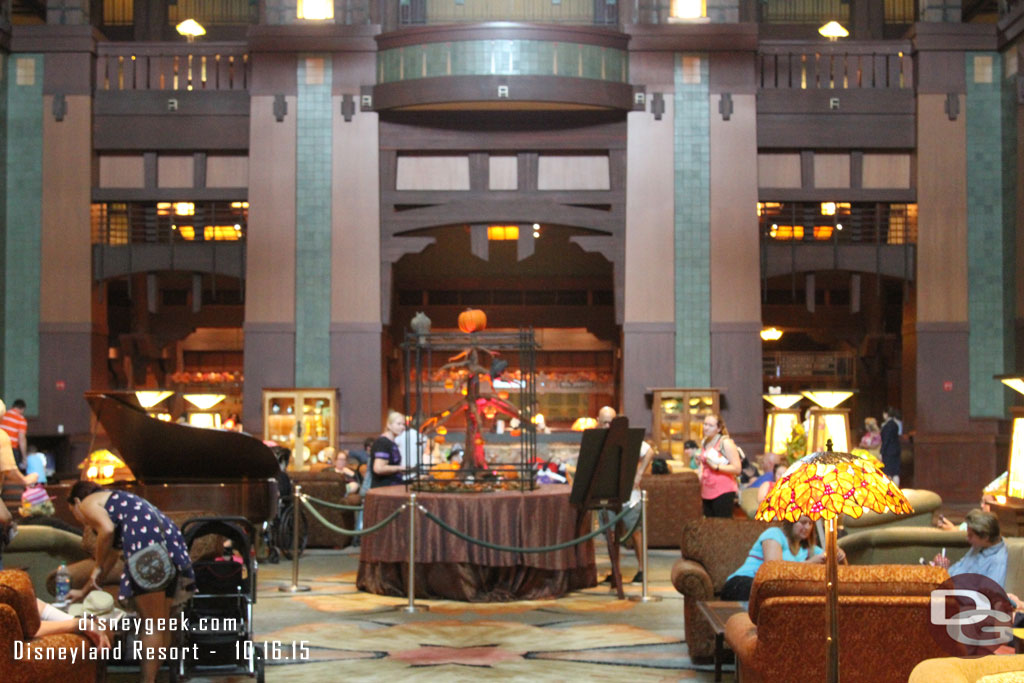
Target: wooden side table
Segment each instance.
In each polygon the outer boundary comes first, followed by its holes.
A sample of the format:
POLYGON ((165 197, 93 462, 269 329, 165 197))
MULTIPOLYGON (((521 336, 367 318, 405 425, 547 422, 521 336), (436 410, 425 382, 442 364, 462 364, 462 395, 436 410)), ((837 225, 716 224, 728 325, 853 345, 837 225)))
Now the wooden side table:
POLYGON ((720 682, 722 677, 722 664, 727 650, 724 639, 725 624, 733 614, 748 612, 749 603, 745 601, 698 601, 697 605, 698 609, 708 620, 715 634, 715 648, 714 655, 715 675, 714 679, 716 683, 720 682))

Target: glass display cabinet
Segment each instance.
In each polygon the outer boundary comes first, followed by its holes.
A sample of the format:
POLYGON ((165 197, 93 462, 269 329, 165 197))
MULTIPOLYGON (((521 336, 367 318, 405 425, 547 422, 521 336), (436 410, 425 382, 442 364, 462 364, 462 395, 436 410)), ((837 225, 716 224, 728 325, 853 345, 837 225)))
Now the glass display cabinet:
POLYGON ((336 388, 276 388, 263 390, 264 438, 292 450, 292 456, 289 469, 298 470, 306 469, 316 459, 317 455, 327 447, 336 448, 338 402, 336 388))
POLYGON ((720 390, 713 388, 654 388, 648 390, 652 395, 652 435, 660 454, 666 457, 682 458, 686 441, 692 439, 699 444, 702 439, 702 428, 704 416, 714 413, 719 413, 720 397, 720 390))

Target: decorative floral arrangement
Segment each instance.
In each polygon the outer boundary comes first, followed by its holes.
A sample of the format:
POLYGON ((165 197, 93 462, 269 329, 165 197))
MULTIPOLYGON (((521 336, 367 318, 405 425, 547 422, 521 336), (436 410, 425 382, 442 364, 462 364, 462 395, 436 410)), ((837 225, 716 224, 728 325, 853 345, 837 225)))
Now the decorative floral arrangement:
POLYGON ((806 455, 807 449, 807 439, 805 431, 801 424, 797 422, 794 426, 789 437, 785 443, 785 455, 787 462, 792 463, 806 455))

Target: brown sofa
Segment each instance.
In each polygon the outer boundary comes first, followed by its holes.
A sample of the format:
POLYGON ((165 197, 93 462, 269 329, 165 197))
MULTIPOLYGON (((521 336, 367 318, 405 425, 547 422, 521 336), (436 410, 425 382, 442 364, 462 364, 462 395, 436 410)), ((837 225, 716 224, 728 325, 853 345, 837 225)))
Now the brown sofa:
POLYGON ((882 564, 918 564, 922 557, 927 562, 931 560, 945 548, 949 558, 953 563, 962 558, 969 548, 965 532, 961 531, 945 531, 929 526, 914 527, 898 526, 885 526, 849 533, 839 540, 839 546, 846 554, 849 564, 859 565, 882 564))
POLYGON ((61 564, 69 565, 89 557, 82 546, 81 536, 51 526, 22 524, 12 543, 4 549, 3 555, 4 567, 8 569, 20 569, 27 572, 37 595, 45 595, 47 575, 55 570, 61 564))
POLYGON ((36 683, 40 681, 60 681, 82 683, 99 680, 103 674, 102 667, 98 661, 80 657, 73 660, 70 656, 47 656, 46 648, 62 648, 66 651, 76 650, 80 651, 84 644, 89 645, 89 641, 83 636, 75 634, 57 634, 33 638, 41 624, 34 591, 28 574, 19 570, 0 570, 0 676, 5 683, 36 683), (17 640, 24 642, 24 653, 20 659, 15 659, 14 644, 17 640))
MULTIPOLYGON (((346 495, 344 477, 332 469, 325 469, 320 471, 289 472, 293 486, 301 484, 302 492, 312 497, 338 504, 351 505, 360 505, 362 501, 359 494, 346 495)), ((343 548, 350 545, 353 537, 334 532, 306 513, 308 533, 306 547, 319 548, 343 548)), ((356 529, 356 512, 348 510, 341 510, 313 504, 316 510, 333 524, 346 529, 356 529)))
POLYGON ((995 679, 1005 683, 1024 680, 1024 655, 989 655, 984 657, 974 658, 947 657, 925 660, 916 665, 909 676, 908 683, 974 683, 987 676, 1017 673, 1016 677, 1009 675, 1001 679, 995 679))
POLYGON ((654 475, 647 474, 642 477, 640 487, 648 492, 648 548, 673 548, 678 547, 681 529, 688 523, 703 518, 699 481, 694 471, 686 471, 675 474, 654 475))
POLYGON ((768 523, 746 519, 701 518, 684 526, 680 546, 682 557, 672 568, 671 579, 674 586, 684 597, 684 618, 685 638, 691 659, 710 660, 714 652, 714 633, 711 626, 697 608, 697 602, 715 599, 720 593, 727 577, 741 565, 758 536, 769 527, 768 523))
MULTIPOLYGON (((839 670, 844 683, 904 683, 918 662, 947 654, 929 632, 930 592, 949 578, 946 570, 931 566, 875 565, 871 566, 838 566, 839 670)), ((747 682, 791 680, 797 671, 801 681, 824 681, 826 648, 825 565, 789 562, 765 562, 754 580, 748 612, 734 615, 726 623, 725 640, 736 655, 740 679, 747 682)))

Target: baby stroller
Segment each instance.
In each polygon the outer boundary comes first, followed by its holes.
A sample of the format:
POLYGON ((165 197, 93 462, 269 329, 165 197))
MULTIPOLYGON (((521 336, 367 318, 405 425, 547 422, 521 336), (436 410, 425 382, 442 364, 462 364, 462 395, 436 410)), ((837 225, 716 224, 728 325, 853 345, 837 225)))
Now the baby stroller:
POLYGON ((247 519, 241 517, 194 518, 183 525, 181 534, 190 550, 198 538, 212 534, 226 538, 223 556, 193 561, 197 591, 185 609, 189 629, 180 632, 183 647, 190 648, 196 644, 197 658, 184 658, 171 667, 171 681, 178 681, 192 676, 243 675, 254 676, 260 683, 264 681, 265 654, 261 645, 253 644, 253 613, 257 592, 257 563, 254 552, 255 528, 247 519))

